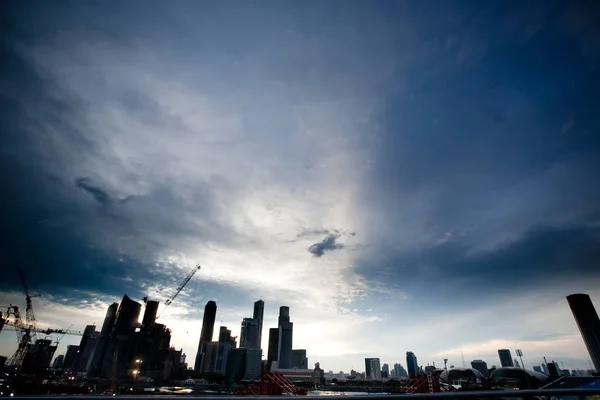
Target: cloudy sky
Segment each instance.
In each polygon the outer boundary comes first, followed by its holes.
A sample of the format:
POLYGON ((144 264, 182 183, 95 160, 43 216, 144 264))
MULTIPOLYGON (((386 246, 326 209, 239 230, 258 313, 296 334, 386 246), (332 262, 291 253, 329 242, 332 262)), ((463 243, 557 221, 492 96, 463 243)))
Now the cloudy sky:
MULTIPOLYGON (((42 295, 33 302, 40 326, 79 329, 94 322, 100 325, 107 306, 126 294, 137 300, 147 295, 163 302, 196 262, 203 268, 160 319, 173 329, 173 344, 194 359, 205 302, 212 299, 218 303, 217 321, 239 333, 241 319, 251 314, 253 300, 265 300, 265 330, 276 325, 278 306, 290 305, 295 348, 307 348, 310 364, 319 361, 326 370, 364 370, 364 357, 380 357, 384 363, 405 362, 405 351, 414 351, 422 365, 448 358, 453 365, 479 358, 498 365, 497 348, 523 349, 525 365, 540 364, 542 355, 564 363, 565 367, 588 367, 589 359, 564 297, 571 292, 587 292, 600 307, 600 95, 600 24, 591 2, 451 1, 129 1, 125 2, 87 1, 4 2, 1 11, 0 134, 2 249, 1 305, 24 303, 16 267, 24 268, 33 291, 42 295)), ((17 346, 15 332, 0 332, 0 354, 10 356, 17 346)), ((57 354, 79 339, 65 335, 57 354)))

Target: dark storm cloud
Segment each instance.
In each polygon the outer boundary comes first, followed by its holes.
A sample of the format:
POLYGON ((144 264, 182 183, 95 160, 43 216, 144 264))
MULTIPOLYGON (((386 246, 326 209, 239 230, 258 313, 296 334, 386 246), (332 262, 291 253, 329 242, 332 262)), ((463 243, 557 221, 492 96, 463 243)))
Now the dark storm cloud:
POLYGON ((322 257, 326 252, 345 248, 344 245, 336 242, 340 238, 340 234, 331 234, 326 237, 320 242, 312 245, 307 250, 316 257, 322 257))
POLYGON ((454 305, 463 300, 472 301, 474 293, 485 293, 485 298, 490 301, 501 295, 524 289, 540 288, 550 283, 562 283, 575 279, 600 280, 600 226, 592 221, 585 224, 561 227, 540 226, 530 230, 517 239, 501 247, 487 251, 477 251, 461 240, 434 244, 417 249, 380 248, 368 254, 373 258, 363 258, 357 262, 357 272, 373 283, 395 287, 399 290, 416 296, 424 290, 436 293, 436 298, 452 298, 454 305))
POLYGON ((92 179, 83 177, 75 180, 75 185, 83 190, 90 195, 99 203, 103 206, 107 206, 111 204, 111 199, 108 193, 99 187, 94 185, 92 179))

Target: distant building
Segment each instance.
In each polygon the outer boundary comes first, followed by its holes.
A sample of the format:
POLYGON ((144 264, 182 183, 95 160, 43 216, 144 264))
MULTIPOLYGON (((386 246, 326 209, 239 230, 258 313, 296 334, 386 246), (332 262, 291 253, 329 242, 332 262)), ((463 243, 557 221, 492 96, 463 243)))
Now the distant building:
POLYGON ((244 373, 243 380, 253 380, 259 376, 261 372, 262 350, 258 348, 250 349, 252 348, 246 348, 246 355, 244 373))
POLYGON ((245 348, 251 349, 255 349, 260 348, 259 339, 259 321, 253 318, 244 318, 241 325, 240 342, 240 347, 245 348))
POLYGON ((73 369, 74 366, 78 356, 80 347, 77 345, 68 345, 67 347, 67 351, 66 351, 63 363, 63 369, 65 370, 69 370, 73 369))
POLYGON ((395 364, 394 365, 394 374, 396 378, 406 378, 408 377, 408 373, 407 372, 401 364, 397 363, 395 364))
POLYGON ((541 366, 537 365, 536 365, 534 366, 533 367, 533 371, 541 373, 543 373, 541 366))
POLYGON ((514 366, 513 359, 511 353, 509 349, 499 349, 498 352, 499 357, 501 365, 501 367, 512 367, 514 366))
POLYGON ((85 329, 79 345, 79 353, 73 369, 78 373, 82 373, 86 376, 91 367, 92 360, 97 348, 100 336, 100 332, 97 332, 94 325, 87 325, 85 329))
POLYGON ((218 342, 209 342, 204 345, 204 352, 202 364, 202 373, 212 373, 216 372, 216 366, 217 356, 219 344, 218 342))
POLYGON ((483 376, 488 377, 489 375, 488 367, 486 362, 482 360, 475 360, 471 361, 471 366, 472 368, 477 370, 482 373, 483 376))
POLYGON ((195 373, 204 372, 203 363, 203 359, 207 352, 206 346, 212 341, 214 333, 214 328, 217 309, 217 303, 211 300, 205 305, 201 333, 194 365, 195 373))
POLYGON ((416 377, 419 373, 419 369, 418 365, 417 358, 414 353, 410 351, 406 353, 407 365, 408 373, 410 378, 416 377))
POLYGON ((514 362, 514 366, 518 368, 522 368, 521 367, 517 359, 514 359, 513 362, 514 362))
POLYGON ((305 349, 293 349, 292 351, 292 355, 291 368, 304 369, 308 369, 308 359, 305 354, 307 354, 305 349))
POLYGON ((291 356, 293 344, 293 324, 290 320, 289 311, 289 307, 285 306, 280 307, 280 312, 278 322, 279 335, 278 346, 278 369, 289 369, 291 366, 291 356))
POLYGON ((273 363, 278 361, 279 337, 279 328, 269 328, 269 340, 268 344, 267 363, 267 370, 271 372, 271 367, 273 363))
POLYGON ((262 348, 262 334, 264 311, 264 301, 260 300, 259 300, 254 303, 253 318, 254 319, 258 322, 258 348, 262 348))
POLYGON ((381 379, 381 370, 380 359, 378 358, 365 358, 365 378, 368 379, 381 379))
POLYGON ((566 297, 583 339, 593 364, 597 372, 600 372, 600 320, 589 295, 585 294, 573 294, 566 297))
POLYGON ((384 379, 389 379, 390 375, 389 365, 385 363, 384 363, 381 370, 381 378, 384 379))
POLYGON ((113 303, 108 307, 95 351, 92 358, 91 369, 90 376, 98 377, 102 375, 102 366, 109 346, 111 333, 116 319, 116 315, 118 308, 118 303, 113 303))
POLYGON ((224 375, 226 375, 226 369, 228 356, 230 351, 236 347, 235 343, 235 339, 231 335, 231 331, 224 326, 220 326, 217 356, 215 370, 214 372, 224 375))

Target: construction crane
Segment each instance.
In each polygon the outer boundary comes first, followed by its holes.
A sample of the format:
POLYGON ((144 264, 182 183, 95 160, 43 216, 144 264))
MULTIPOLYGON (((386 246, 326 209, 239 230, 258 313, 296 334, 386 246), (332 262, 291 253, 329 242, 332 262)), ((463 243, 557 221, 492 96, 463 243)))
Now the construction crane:
POLYGON ((7 365, 15 367, 17 373, 20 372, 21 367, 28 350, 28 346, 36 337, 36 321, 32 305, 32 297, 39 297, 39 295, 31 296, 27 283, 23 269, 19 267, 18 272, 25 295, 26 299, 26 308, 25 323, 21 318, 17 307, 13 307, 13 313, 17 329, 17 334, 19 341, 17 350, 9 360, 7 365))
MULTIPOLYGON (((79 331, 71 330, 70 327, 67 329, 62 329, 48 328, 44 329, 35 327, 31 332, 38 333, 49 335, 53 334, 64 335, 68 335, 83 336, 83 332, 79 331)), ((11 321, 7 319, 4 322, 4 328, 8 328, 9 330, 13 330, 18 331, 16 330, 22 329, 22 325, 21 325, 15 321, 11 321)))
POLYGON ((165 301, 165 306, 159 315, 160 316, 170 304, 172 304, 175 299, 187 284, 190 281, 197 271, 201 269, 201 267, 198 263, 184 278, 179 284, 172 295, 165 301))

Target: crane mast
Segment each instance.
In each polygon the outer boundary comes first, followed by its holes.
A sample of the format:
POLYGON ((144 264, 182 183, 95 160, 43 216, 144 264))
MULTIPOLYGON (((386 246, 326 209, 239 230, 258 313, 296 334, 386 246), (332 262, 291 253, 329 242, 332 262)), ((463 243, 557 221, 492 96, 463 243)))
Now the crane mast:
POLYGON ((176 289, 174 293, 170 298, 165 301, 165 305, 167 306, 171 304, 191 279, 197 271, 201 269, 201 266, 198 264, 191 270, 181 282, 176 289))

